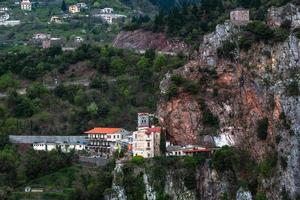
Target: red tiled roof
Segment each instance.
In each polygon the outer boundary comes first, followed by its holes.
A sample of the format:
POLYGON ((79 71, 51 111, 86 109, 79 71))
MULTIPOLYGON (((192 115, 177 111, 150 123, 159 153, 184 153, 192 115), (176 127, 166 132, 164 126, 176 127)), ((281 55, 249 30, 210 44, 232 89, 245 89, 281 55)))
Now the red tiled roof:
POLYGON ((88 131, 87 131, 83 133, 90 134, 113 134, 118 132, 122 129, 120 128, 109 128, 97 127, 95 128, 94 128, 88 131))
POLYGON ((155 132, 153 133, 161 132, 161 127, 150 127, 152 128, 148 128, 146 132, 146 134, 151 134, 149 133, 155 132))
POLYGON ((187 153, 191 153, 204 152, 209 152, 212 150, 208 149, 191 149, 189 150, 185 150, 182 152, 187 153))
POLYGON ((138 113, 138 115, 149 115, 149 113, 138 113))

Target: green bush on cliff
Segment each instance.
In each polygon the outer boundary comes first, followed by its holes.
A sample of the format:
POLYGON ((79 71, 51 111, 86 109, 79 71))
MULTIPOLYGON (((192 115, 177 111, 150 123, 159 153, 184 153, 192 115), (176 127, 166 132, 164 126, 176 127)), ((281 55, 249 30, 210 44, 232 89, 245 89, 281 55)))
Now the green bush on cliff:
POLYGON ((289 36, 289 32, 286 30, 282 28, 277 28, 274 30, 274 34, 273 38, 274 42, 284 42, 289 36))
POLYGON ((268 132, 269 123, 268 118, 263 118, 263 119, 258 121, 257 132, 257 137, 261 140, 265 140, 267 138, 268 132))
POLYGON ((294 31, 295 34, 298 39, 300 39, 300 28, 296 28, 294 31))
POLYGON ((142 165, 144 162, 144 158, 141 156, 134 156, 132 159, 132 163, 136 164, 137 165, 142 165))
POLYGON ((254 34, 256 40, 259 41, 266 41, 273 38, 273 34, 274 34, 272 29, 264 23, 260 21, 253 21, 246 26, 246 30, 251 33, 254 34))
POLYGON ((226 40, 223 44, 223 46, 218 48, 217 50, 217 54, 219 58, 221 58, 233 60, 235 55, 235 44, 232 42, 228 40, 226 40))
POLYGON ((229 170, 233 170, 234 163, 236 163, 236 158, 235 153, 233 148, 228 146, 225 146, 220 149, 216 151, 213 155, 211 162, 212 162, 212 167, 216 169, 217 171, 222 172, 229 170))
POLYGON ((273 169, 276 167, 277 161, 277 155, 275 154, 273 155, 269 155, 269 157, 264 160, 263 161, 259 163, 258 168, 260 174, 264 177, 269 177, 272 173, 273 169))
POLYGON ((265 194, 261 192, 258 192, 255 197, 255 200, 268 200, 265 194))
POLYGON ((299 85, 298 81, 293 81, 288 85, 287 90, 287 94, 290 96, 299 96, 300 94, 299 87, 298 83, 299 85))

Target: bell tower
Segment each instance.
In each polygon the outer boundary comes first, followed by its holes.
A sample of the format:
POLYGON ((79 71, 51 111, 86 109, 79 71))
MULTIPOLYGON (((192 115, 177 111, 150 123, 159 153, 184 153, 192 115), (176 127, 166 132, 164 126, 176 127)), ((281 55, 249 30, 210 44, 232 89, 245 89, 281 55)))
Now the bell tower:
POLYGON ((149 128, 150 126, 150 114, 148 113, 138 113, 138 128, 140 129, 145 128, 149 128))

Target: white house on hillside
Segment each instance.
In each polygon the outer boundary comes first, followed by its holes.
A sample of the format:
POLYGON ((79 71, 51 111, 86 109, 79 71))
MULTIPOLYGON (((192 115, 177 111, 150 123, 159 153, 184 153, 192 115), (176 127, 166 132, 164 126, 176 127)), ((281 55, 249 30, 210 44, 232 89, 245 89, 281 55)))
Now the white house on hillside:
POLYGON ((30 0, 22 0, 21 5, 21 10, 31 11, 32 9, 32 2, 31 4, 30 0))

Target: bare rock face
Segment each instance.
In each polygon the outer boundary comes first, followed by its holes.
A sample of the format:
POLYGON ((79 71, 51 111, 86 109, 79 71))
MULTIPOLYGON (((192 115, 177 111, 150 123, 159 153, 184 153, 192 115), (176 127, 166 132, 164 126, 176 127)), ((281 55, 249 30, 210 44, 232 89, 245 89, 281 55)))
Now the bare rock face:
POLYGON ((252 194, 248 191, 242 188, 241 188, 237 191, 236 200, 252 200, 253 198, 252 199, 252 194))
POLYGON ((300 8, 292 4, 288 4, 286 5, 278 8, 274 7, 270 8, 268 13, 268 24, 271 26, 279 27, 283 22, 287 20, 291 22, 292 27, 295 28, 300 26, 300 8))
POLYGON ((232 176, 230 175, 226 176, 222 176, 220 175, 214 170, 210 168, 208 163, 207 163, 201 167, 198 171, 198 182, 197 189, 202 200, 217 200, 221 199, 222 195, 226 194, 229 190, 230 185, 229 182, 231 181, 226 178, 232 176))
POLYGON ((133 49, 139 51, 144 51, 148 49, 155 49, 156 51, 160 51, 164 53, 172 53, 187 52, 188 50, 188 45, 181 41, 177 40, 173 40, 167 39, 165 35, 162 33, 154 33, 150 31, 147 31, 139 29, 140 30, 130 31, 124 31, 118 34, 118 35, 113 42, 113 46, 119 48, 129 49, 133 49))
MULTIPOLYGON (((258 162, 266 158, 271 153, 277 152, 277 158, 286 158, 287 166, 284 170, 278 161, 276 176, 264 180, 263 188, 271 192, 266 195, 271 199, 278 199, 284 187, 293 200, 300 193, 300 97, 287 94, 287 89, 292 81, 300 81, 300 40, 292 34, 285 42, 273 44, 266 44, 262 43, 254 44, 248 52, 236 52, 235 62, 218 58, 216 52, 225 40, 236 41, 236 35, 240 30, 229 22, 224 24, 218 26, 215 32, 204 37, 204 41, 200 46, 200 50, 197 57, 181 68, 169 73, 161 83, 161 94, 165 94, 171 82, 171 75, 178 74, 187 79, 198 83, 199 91, 196 96, 185 92, 180 92, 179 95, 169 100, 162 98, 158 106, 158 115, 162 126, 165 127, 171 142, 178 144, 201 144, 209 138, 213 140, 215 134, 229 139, 232 145, 250 152, 253 158, 258 162), (219 120, 217 131, 212 134, 209 128, 203 124, 203 111, 199 99, 206 102, 206 106, 219 120), (257 134, 258 121, 266 117, 269 123, 267 139, 263 140, 258 139, 257 134), (291 127, 285 127, 281 115, 285 115, 291 127)), ((272 8, 269 15, 275 24, 283 22, 285 18, 292 18, 292 27, 299 26, 298 16, 300 16, 299 7, 290 4, 285 7, 277 9, 272 8), (284 16, 285 12, 291 16, 284 16), (283 9, 292 10, 287 12, 283 9)), ((202 175, 204 183, 210 177, 211 173, 202 175)), ((205 192, 209 187, 202 184, 199 190, 205 192)), ((215 195, 204 199, 217 199, 215 195)), ((212 187, 219 188, 219 184, 212 187)))

